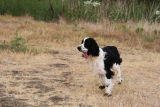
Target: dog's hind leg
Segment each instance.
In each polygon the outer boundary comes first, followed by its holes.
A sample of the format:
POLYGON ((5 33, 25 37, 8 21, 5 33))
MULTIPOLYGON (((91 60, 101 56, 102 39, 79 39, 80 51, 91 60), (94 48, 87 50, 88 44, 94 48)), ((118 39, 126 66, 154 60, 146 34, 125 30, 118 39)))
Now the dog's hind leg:
POLYGON ((113 66, 114 69, 117 70, 117 80, 118 84, 121 84, 122 80, 121 74, 120 65, 115 63, 113 66))
POLYGON ((112 81, 112 77, 114 74, 114 72, 109 69, 106 71, 105 79, 106 83, 105 81, 106 85, 107 85, 109 86, 105 88, 105 94, 103 95, 111 96, 112 94, 112 89, 114 85, 114 83, 112 81))

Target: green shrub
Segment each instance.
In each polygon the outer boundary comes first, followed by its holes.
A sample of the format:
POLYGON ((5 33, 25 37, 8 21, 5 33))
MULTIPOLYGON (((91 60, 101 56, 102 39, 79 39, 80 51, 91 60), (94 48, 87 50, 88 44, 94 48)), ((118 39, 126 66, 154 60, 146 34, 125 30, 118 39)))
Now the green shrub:
POLYGON ((10 41, 10 49, 16 52, 25 52, 29 49, 28 48, 25 44, 26 43, 25 39, 20 36, 19 37, 17 32, 16 31, 16 35, 13 40, 10 41))
POLYGON ((120 25, 123 32, 128 33, 129 33, 130 30, 125 26, 127 25, 122 24, 120 25))
POLYGON ((160 29, 158 32, 159 36, 160 34, 160 29))
POLYGON ((155 37, 153 36, 145 36, 145 41, 150 42, 154 42, 155 41, 155 37))
POLYGON ((156 36, 158 33, 158 31, 156 29, 153 31, 156 36))
POLYGON ((16 16, 26 15, 26 14, 31 16, 35 18, 37 20, 52 21, 53 19, 57 21, 58 21, 59 17, 61 16, 71 21, 78 20, 82 20, 96 22, 101 20, 102 19, 108 19, 112 21, 125 21, 132 20, 134 21, 147 20, 151 22, 156 21, 160 22, 160 18, 159 15, 156 15, 156 10, 157 12, 160 8, 160 4, 159 0, 152 0, 154 1, 148 0, 133 0, 135 1, 129 0, 91 0, 93 1, 85 0, 0 0, 0 14, 4 15, 5 14, 10 14, 16 16))
POLYGON ((5 50, 10 50, 16 52, 25 52, 23 53, 27 52, 35 54, 41 53, 40 52, 43 50, 35 48, 31 47, 29 47, 25 44, 27 43, 25 39, 23 37, 19 36, 17 32, 16 31, 15 36, 7 45, 5 42, 2 44, 0 44, 0 49, 5 50))
POLYGON ((47 0, 0 0, 0 14, 4 15, 5 14, 10 14, 14 16, 20 16, 28 14, 28 15, 32 16, 37 20, 41 20, 48 21, 52 20, 52 16, 53 16, 49 6, 49 1, 47 0))
POLYGON ((138 28, 140 27, 136 28, 136 33, 141 33, 145 30, 142 28, 138 28))
POLYGON ((7 49, 10 47, 8 45, 3 43, 4 44, 0 44, 0 49, 4 49, 2 50, 7 49))

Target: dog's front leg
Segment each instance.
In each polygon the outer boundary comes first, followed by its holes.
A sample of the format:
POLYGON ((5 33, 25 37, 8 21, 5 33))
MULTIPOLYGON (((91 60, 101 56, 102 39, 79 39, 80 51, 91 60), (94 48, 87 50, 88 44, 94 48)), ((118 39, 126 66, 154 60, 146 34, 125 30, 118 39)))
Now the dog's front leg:
POLYGON ((114 83, 113 85, 112 78, 108 79, 107 78, 105 75, 99 75, 99 78, 102 84, 103 85, 98 88, 103 89, 105 88, 105 94, 103 95, 106 95, 111 96, 112 94, 112 90, 114 83))
POLYGON ((107 83, 106 84, 106 80, 105 75, 101 75, 100 73, 99 78, 101 82, 103 84, 99 86, 100 89, 104 89, 105 88, 107 83))

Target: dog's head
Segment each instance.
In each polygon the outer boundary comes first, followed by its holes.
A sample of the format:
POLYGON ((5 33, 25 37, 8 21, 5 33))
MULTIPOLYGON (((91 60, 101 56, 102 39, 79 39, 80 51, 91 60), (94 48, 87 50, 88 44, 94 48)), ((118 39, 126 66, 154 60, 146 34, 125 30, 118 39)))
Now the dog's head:
POLYGON ((90 56, 99 56, 99 47, 95 40, 92 38, 84 38, 81 43, 82 44, 78 46, 77 49, 81 52, 82 52, 84 57, 87 59, 89 55, 90 56))

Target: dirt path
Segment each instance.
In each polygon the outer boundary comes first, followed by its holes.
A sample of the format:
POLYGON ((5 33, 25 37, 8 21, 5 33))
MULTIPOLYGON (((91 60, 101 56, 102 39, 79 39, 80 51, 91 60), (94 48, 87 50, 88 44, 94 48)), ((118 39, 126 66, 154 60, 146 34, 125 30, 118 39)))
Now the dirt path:
POLYGON ((133 50, 120 49, 123 60, 122 69, 123 82, 121 85, 117 85, 115 80, 115 85, 113 91, 113 96, 108 98, 103 96, 104 91, 99 90, 98 87, 100 84, 98 78, 93 74, 84 58, 81 58, 80 55, 74 47, 71 48, 67 47, 66 50, 56 50, 56 53, 45 53, 34 56, 20 53, 19 54, 13 53, 9 53, 7 54, 1 53, 0 67, 1 68, 0 73, 0 106, 3 107, 54 107, 58 106, 93 107, 132 107, 130 106, 137 107, 143 106, 152 107, 160 107, 160 85, 159 81, 160 81, 159 75, 160 75, 159 61, 160 55, 155 53, 144 52, 133 50))

